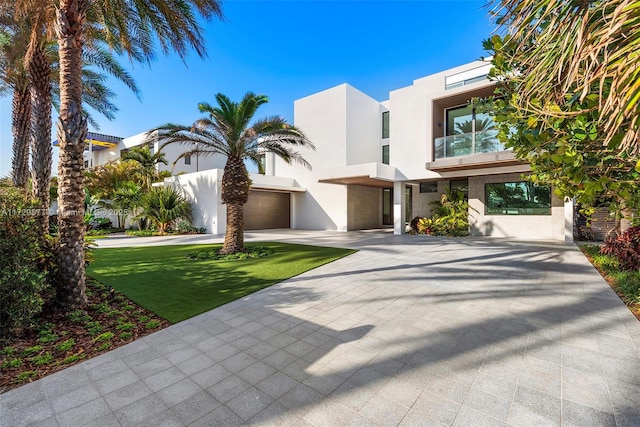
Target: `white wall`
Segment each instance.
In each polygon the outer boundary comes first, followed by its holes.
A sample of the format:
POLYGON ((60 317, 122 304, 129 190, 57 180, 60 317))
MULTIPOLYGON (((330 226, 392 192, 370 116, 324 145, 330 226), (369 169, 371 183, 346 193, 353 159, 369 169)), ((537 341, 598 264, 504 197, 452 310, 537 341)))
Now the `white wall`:
POLYGON ((215 169, 205 171, 171 177, 165 179, 165 185, 171 185, 175 188, 180 188, 191 201, 193 224, 196 227, 202 227, 206 228, 207 233, 218 234, 224 234, 226 225, 226 206, 222 204, 219 181, 220 182, 222 178, 223 171, 219 169, 215 169))
POLYGON ((319 183, 316 171, 328 166, 346 166, 346 157, 347 133, 346 129, 347 117, 347 85, 341 85, 295 101, 294 106, 295 126, 301 129, 316 147, 315 151, 303 147, 299 150, 302 155, 311 165, 313 170, 308 170, 296 164, 289 165, 277 157, 275 161, 275 174, 279 176, 295 178, 299 185, 307 189, 306 193, 294 194, 292 201, 293 211, 291 228, 330 230, 347 230, 347 191, 345 186, 332 184, 319 183))
POLYGON ((433 101, 439 98, 450 97, 476 89, 493 85, 490 81, 483 81, 447 90, 445 88, 446 77, 487 64, 478 60, 470 63, 415 80, 413 85, 391 91, 388 106, 390 113, 390 152, 391 164, 409 179, 430 179, 437 178, 439 174, 425 170, 425 162, 432 161, 433 141, 433 101))
POLYGON ((498 237, 509 237, 526 239, 565 240, 565 211, 564 202, 552 193, 551 215, 485 215, 485 183, 514 182, 522 181, 521 174, 507 174, 504 175, 469 177, 469 193, 470 219, 471 234, 498 237))
POLYGON ((382 114, 383 108, 379 102, 365 94, 352 87, 347 85, 346 88, 346 138, 347 142, 346 153, 346 164, 351 165, 374 162, 381 162, 382 118, 382 114))

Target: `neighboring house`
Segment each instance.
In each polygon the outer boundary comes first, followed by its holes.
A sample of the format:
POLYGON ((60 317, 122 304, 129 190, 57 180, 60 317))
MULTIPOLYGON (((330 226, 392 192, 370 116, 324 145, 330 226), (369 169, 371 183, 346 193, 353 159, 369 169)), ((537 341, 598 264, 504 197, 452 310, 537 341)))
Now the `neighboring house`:
MULTIPOLYGON (((120 159, 125 152, 133 147, 145 145, 146 132, 125 138, 118 137, 91 132, 87 132, 86 145, 84 156, 84 162, 85 168, 93 168, 120 159)), ((173 145, 161 148, 169 164, 157 164, 158 171, 166 170, 174 174, 188 173, 224 167, 225 159, 220 156, 193 156, 177 160, 178 156, 186 150, 186 146, 178 145, 173 145)), ((152 154, 161 149, 158 142, 146 142, 149 146, 152 154)), ((53 145, 58 145, 56 140, 53 145)))

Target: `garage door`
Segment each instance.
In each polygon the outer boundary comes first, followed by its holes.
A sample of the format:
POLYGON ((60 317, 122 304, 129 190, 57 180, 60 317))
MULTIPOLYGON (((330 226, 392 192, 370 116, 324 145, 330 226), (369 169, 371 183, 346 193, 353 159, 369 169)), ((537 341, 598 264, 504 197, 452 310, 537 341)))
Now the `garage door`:
POLYGON ((255 230, 281 228, 290 228, 290 193, 285 193, 251 190, 247 203, 244 206, 245 230, 255 230))

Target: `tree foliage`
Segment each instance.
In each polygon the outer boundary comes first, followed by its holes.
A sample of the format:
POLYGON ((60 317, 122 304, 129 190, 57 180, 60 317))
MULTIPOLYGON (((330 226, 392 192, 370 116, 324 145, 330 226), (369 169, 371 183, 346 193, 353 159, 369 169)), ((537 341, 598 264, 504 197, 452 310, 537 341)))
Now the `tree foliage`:
POLYGON ((562 0, 493 0, 495 21, 507 31, 507 37, 502 40, 509 52, 512 48, 516 56, 502 55, 500 43, 494 46, 497 50, 497 65, 506 64, 519 71, 514 77, 522 83, 519 87, 518 106, 524 111, 535 113, 551 128, 555 119, 580 116, 595 109, 600 114, 593 118, 604 146, 612 144, 621 151, 638 154, 640 150, 640 51, 640 0, 604 0, 584 1, 562 0), (593 93, 598 95, 596 104, 585 102, 593 93), (568 99, 577 100, 569 109, 563 108, 568 99))
POLYGON ((217 107, 206 103, 199 103, 199 110, 208 116, 198 120, 189 126, 170 123, 161 126, 149 132, 148 136, 157 135, 158 141, 164 146, 168 144, 182 144, 188 147, 179 158, 195 155, 221 155, 227 158, 222 180, 222 200, 227 206, 227 225, 222 253, 242 252, 244 248, 244 227, 243 206, 249 197, 250 181, 244 160, 248 160, 258 165, 265 153, 273 153, 288 163, 297 162, 309 168, 309 164, 297 150, 298 147, 315 148, 302 131, 288 124, 282 117, 274 116, 252 121, 259 107, 268 101, 268 96, 247 92, 240 102, 233 102, 226 95, 219 93, 215 95, 217 107))
MULTIPOLYGON (((490 77, 497 81, 496 98, 482 101, 475 100, 477 108, 487 110, 494 115, 499 130, 498 137, 507 147, 512 149, 518 159, 531 165, 532 173, 530 177, 534 182, 553 186, 560 197, 575 197, 584 206, 594 206, 598 200, 612 200, 619 210, 637 207, 640 197, 637 186, 640 175, 640 160, 637 147, 628 137, 636 132, 638 109, 632 114, 631 104, 623 102, 624 96, 618 92, 624 83, 611 74, 622 70, 609 61, 627 48, 618 41, 607 50, 601 47, 605 29, 612 25, 611 19, 619 16, 620 10, 610 4, 629 3, 622 1, 606 2, 600 1, 588 2, 520 0, 516 2, 496 2, 500 7, 496 21, 507 29, 504 35, 495 35, 484 42, 484 48, 493 54, 490 77), (619 109, 612 109, 609 99, 617 97, 619 109), (614 128, 610 124, 611 119, 618 123, 614 128), (598 20, 595 16, 596 10, 601 14, 598 20)), ((624 66, 630 67, 633 62, 631 58, 624 66)))

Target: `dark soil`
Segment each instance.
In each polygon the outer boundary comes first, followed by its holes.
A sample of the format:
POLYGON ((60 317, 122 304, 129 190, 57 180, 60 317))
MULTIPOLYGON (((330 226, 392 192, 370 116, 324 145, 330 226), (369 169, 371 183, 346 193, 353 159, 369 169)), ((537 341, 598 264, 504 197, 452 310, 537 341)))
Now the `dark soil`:
POLYGON ((88 278, 86 291, 89 303, 81 309, 65 314, 46 309, 32 327, 13 338, 0 342, 0 394, 12 389, 121 346, 165 327, 169 326, 169 322, 129 300, 123 295, 106 287, 92 279, 88 278))

